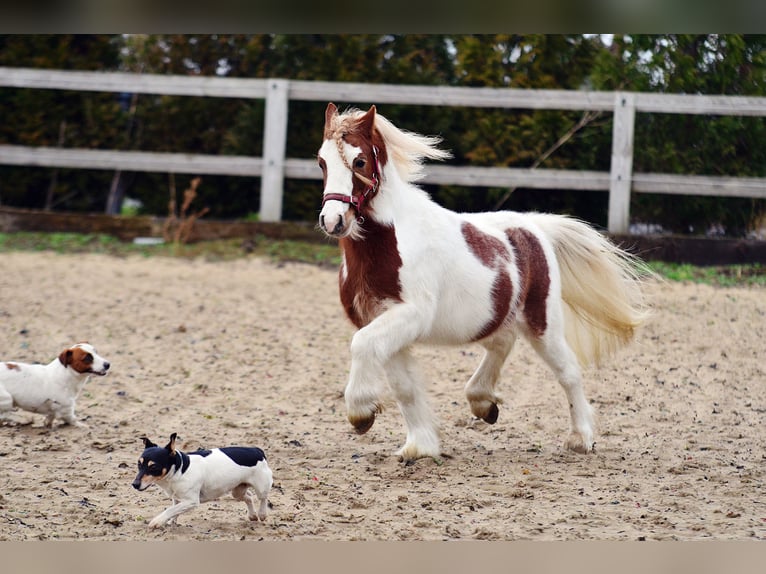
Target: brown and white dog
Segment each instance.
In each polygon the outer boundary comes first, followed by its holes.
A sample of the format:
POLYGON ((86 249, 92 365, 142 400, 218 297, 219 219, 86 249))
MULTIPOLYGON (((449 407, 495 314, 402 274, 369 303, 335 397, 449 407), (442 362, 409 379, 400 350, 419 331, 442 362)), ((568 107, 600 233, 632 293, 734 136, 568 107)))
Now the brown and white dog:
POLYGON ((56 417, 68 424, 81 427, 88 427, 75 418, 75 403, 83 387, 91 375, 103 376, 107 374, 110 363, 97 354, 93 346, 87 343, 79 343, 62 351, 59 356, 48 364, 31 364, 16 362, 0 362, 0 419, 6 419, 15 406, 26 411, 47 415, 44 422, 46 427, 51 428, 56 417))

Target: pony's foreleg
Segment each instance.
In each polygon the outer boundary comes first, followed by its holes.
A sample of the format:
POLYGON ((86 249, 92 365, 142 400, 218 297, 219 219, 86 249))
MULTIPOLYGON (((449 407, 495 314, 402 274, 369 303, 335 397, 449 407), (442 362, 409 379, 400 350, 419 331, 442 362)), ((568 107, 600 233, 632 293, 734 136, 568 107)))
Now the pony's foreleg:
POLYGON ((386 364, 385 368, 392 389, 406 423, 407 431, 407 437, 404 446, 396 452, 400 460, 406 461, 424 457, 436 457, 441 454, 438 430, 438 425, 427 402, 425 391, 425 382, 419 371, 418 366, 408 349, 404 349, 393 356, 386 364))
POLYGON ((509 330, 486 341, 479 342, 485 349, 485 353, 479 366, 465 386, 465 393, 472 412, 475 416, 491 424, 496 422, 499 414, 498 405, 502 402, 495 392, 495 388, 503 365, 515 342, 516 335, 509 330))
POLYGON ((569 406, 571 427, 570 433, 565 443, 566 448, 581 453, 588 453, 593 450, 594 442, 594 430, 593 411, 585 396, 582 384, 579 364, 574 353, 567 343, 562 333, 553 333, 549 331, 540 339, 529 339, 533 346, 554 372, 565 391, 569 406))
POLYGON ((398 304, 387 310, 366 326, 355 333, 351 343, 351 365, 348 383, 345 390, 347 417, 358 433, 363 434, 374 424, 375 416, 381 410, 379 399, 384 366, 392 356, 415 341, 422 328, 423 317, 416 307, 406 304, 398 304))

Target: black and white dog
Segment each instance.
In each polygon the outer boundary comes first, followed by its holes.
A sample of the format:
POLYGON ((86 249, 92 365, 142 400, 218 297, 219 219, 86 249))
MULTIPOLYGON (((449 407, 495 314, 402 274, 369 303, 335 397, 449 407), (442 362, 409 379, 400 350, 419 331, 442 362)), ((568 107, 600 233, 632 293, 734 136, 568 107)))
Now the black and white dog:
POLYGON ((272 472, 267 463, 264 453, 260 448, 233 446, 185 453, 175 448, 177 434, 173 433, 166 447, 160 447, 142 436, 145 448, 138 461, 138 474, 131 485, 140 492, 155 483, 171 497, 173 504, 150 521, 149 528, 157 528, 176 518, 180 514, 196 507, 201 503, 216 499, 228 492, 237 500, 244 501, 248 510, 248 519, 264 521, 268 510, 268 497, 272 484, 272 472), (251 487, 259 502, 259 508, 255 509, 251 487))

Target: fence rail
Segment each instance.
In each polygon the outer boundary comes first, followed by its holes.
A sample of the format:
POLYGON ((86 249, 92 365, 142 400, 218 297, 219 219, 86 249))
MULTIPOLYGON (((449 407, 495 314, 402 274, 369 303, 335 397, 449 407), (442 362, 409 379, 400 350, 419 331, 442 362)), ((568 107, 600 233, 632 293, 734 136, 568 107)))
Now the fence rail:
POLYGON ((299 81, 282 79, 258 79, 72 71, 0 67, 0 87, 118 92, 204 97, 265 99, 264 158, 254 157, 0 145, 0 164, 89 169, 118 169, 136 171, 217 174, 261 177, 261 220, 281 221, 283 178, 320 180, 321 176, 314 159, 285 158, 289 100, 346 102, 358 106, 385 103, 420 105, 597 111, 611 112, 614 116, 613 124, 610 172, 568 170, 429 165, 422 181, 429 184, 607 191, 609 195, 608 229, 612 233, 627 233, 631 192, 766 198, 766 178, 750 178, 643 173, 632 173, 635 116, 636 112, 655 113, 766 116, 766 98, 758 97, 552 90, 526 90, 510 88, 483 88, 299 81))

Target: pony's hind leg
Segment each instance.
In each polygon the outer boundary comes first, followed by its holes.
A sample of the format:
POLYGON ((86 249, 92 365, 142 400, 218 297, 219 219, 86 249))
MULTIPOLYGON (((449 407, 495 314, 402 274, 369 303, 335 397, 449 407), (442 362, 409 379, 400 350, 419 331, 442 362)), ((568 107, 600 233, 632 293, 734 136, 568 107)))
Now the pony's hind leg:
POLYGON ((426 399, 424 381, 419 371, 417 364, 408 349, 404 349, 391 357, 384 367, 391 387, 405 421, 407 429, 407 437, 404 446, 396 452, 400 460, 406 461, 424 457, 436 457, 440 455, 440 445, 438 427, 426 399))
POLYGON ((581 453, 588 453, 593 450, 594 442, 594 430, 593 411, 585 396, 582 384, 579 364, 575 355, 564 338, 563 333, 552 332, 550 328, 541 338, 530 338, 530 342, 537 352, 553 370, 559 382, 565 391, 569 405, 571 429, 564 446, 570 450, 581 453))
POLYGON ((495 388, 503 365, 514 344, 516 335, 508 329, 501 334, 480 343, 485 349, 485 353, 479 366, 465 386, 465 392, 472 414, 490 424, 494 424, 497 420, 499 414, 498 405, 502 402, 495 392, 495 388))

